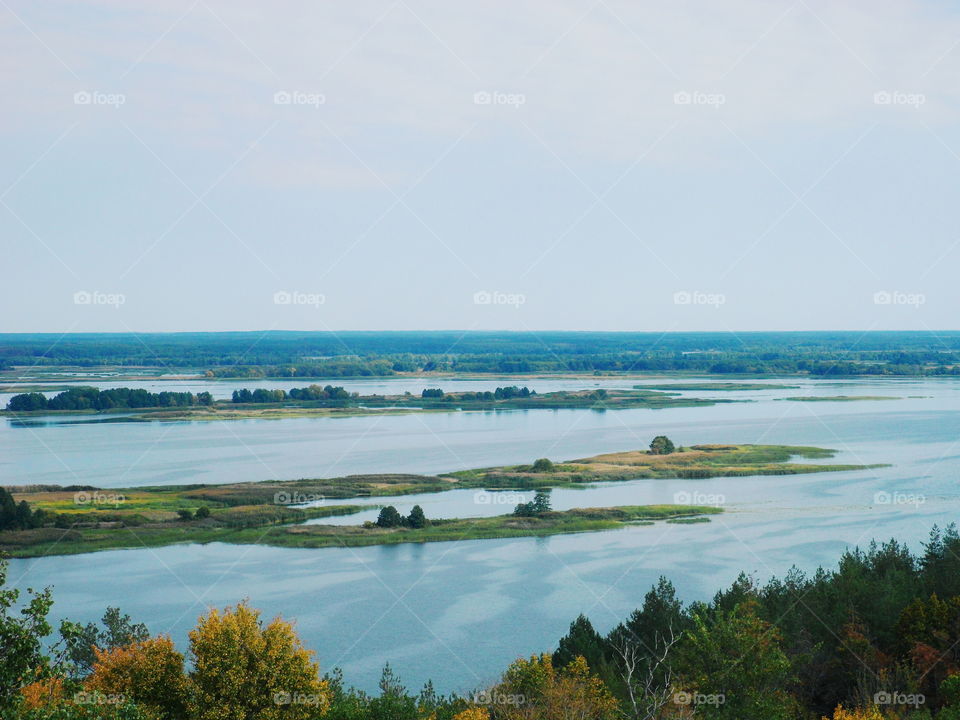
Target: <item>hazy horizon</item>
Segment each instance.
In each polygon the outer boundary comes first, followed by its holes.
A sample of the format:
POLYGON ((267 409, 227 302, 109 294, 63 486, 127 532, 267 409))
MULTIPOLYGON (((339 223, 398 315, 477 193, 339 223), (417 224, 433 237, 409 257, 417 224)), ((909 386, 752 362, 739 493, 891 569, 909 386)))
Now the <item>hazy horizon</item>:
POLYGON ((0 232, 4 236, 3 331, 16 332, 395 329, 728 331, 957 328, 955 178, 960 166, 959 9, 944 3, 737 2, 673 6, 581 1, 490 4, 466 10, 430 0, 370 1, 309 7, 199 0, 30 4, 17 0, 0 8, 3 66, 0 82, 9 110, 0 120, 0 232))

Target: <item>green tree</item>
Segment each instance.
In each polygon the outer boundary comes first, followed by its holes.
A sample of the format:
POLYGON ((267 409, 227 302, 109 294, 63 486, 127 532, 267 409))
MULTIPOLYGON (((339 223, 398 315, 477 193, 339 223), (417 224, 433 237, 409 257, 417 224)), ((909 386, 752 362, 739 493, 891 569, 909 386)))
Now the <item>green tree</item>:
POLYGON ((47 675, 49 671, 49 658, 44 654, 43 643, 52 630, 47 618, 52 604, 50 588, 39 591, 28 590, 28 599, 22 607, 17 607, 20 596, 19 590, 6 587, 8 562, 0 557, 0 717, 5 717, 5 710, 11 708, 21 688, 47 675))
POLYGON ((555 470, 555 467, 553 462, 547 458, 538 458, 532 465, 533 472, 542 473, 551 472, 555 470))
POLYGON ((578 657, 584 657, 590 667, 596 674, 606 663, 607 650, 604 638, 595 630, 590 621, 585 615, 581 614, 571 623, 568 633, 560 641, 557 650, 553 653, 552 662, 554 667, 566 667, 578 657))
POLYGON ((650 444, 650 453, 656 455, 665 455, 673 453, 675 451, 675 447, 672 441, 666 436, 661 435, 655 437, 650 444))
POLYGON ((428 523, 421 505, 415 505, 412 509, 405 523, 410 527, 416 529, 424 528, 428 523))
POLYGON ((394 506, 385 506, 380 512, 376 523, 377 527, 386 528, 398 527, 403 525, 403 519, 402 517, 394 506))
POLYGON ((791 680, 791 663, 781 647, 781 635, 776 627, 757 616, 757 603, 750 601, 740 605, 732 611, 712 614, 694 613, 692 628, 685 635, 680 647, 680 673, 686 682, 681 695, 694 703, 697 717, 721 720, 742 720, 746 718, 763 718, 767 720, 792 720, 796 715, 796 703, 786 690, 791 680))
POLYGON ((102 628, 93 622, 83 625, 66 620, 61 623, 60 632, 64 649, 64 656, 69 666, 68 672, 76 677, 85 676, 91 672, 96 658, 95 649, 110 651, 147 640, 150 632, 144 623, 134 623, 129 615, 121 613, 118 607, 108 607, 101 620, 102 628))
POLYGON ((205 506, 200 506, 196 511, 194 516, 198 519, 205 519, 209 517, 211 513, 209 507, 205 506))

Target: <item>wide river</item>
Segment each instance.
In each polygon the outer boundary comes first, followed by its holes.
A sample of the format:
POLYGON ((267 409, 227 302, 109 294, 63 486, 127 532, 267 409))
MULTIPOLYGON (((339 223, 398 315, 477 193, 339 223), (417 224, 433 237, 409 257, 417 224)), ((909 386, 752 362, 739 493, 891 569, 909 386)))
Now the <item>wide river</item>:
MULTIPOLYGON (((842 382, 782 381, 800 388, 736 392, 687 392, 693 396, 751 401, 666 410, 464 412, 440 414, 192 423, 38 423, 26 426, 0 421, 0 484, 81 483, 106 487, 330 476, 366 472, 404 471, 430 473, 547 458, 558 460, 646 446, 654 435, 667 434, 678 444, 741 442, 836 447, 840 463, 891 463, 891 467, 861 472, 704 480, 648 480, 553 492, 554 508, 673 502, 677 494, 714 496, 727 511, 706 524, 664 524, 582 535, 348 549, 303 550, 217 544, 134 549, 11 562, 11 577, 16 587, 54 586, 54 616, 86 621, 98 618, 112 604, 186 648, 186 634, 207 606, 225 606, 246 598, 266 615, 294 618, 306 645, 316 650, 323 669, 341 666, 348 682, 371 691, 388 660, 410 688, 431 679, 441 691, 466 691, 489 682, 515 657, 552 649, 573 618, 583 611, 604 631, 629 614, 660 575, 671 577, 685 601, 706 599, 744 570, 761 580, 795 566, 808 571, 835 562, 844 548, 897 536, 917 550, 932 526, 957 520, 960 502, 960 381, 886 379, 842 382), (782 398, 803 395, 883 395, 902 399, 849 402, 793 402, 782 398)), ((430 518, 508 513, 518 496, 455 492, 398 499, 402 513, 419 501, 430 518)), ((221 398, 236 386, 289 387, 298 383, 154 381, 101 384, 214 391, 221 398)), ((362 393, 420 392, 423 381, 378 380, 369 382, 333 381, 362 393)), ((536 391, 599 386, 630 387, 639 380, 522 380, 536 391)), ((502 381, 431 381, 442 388, 493 388, 502 381)))

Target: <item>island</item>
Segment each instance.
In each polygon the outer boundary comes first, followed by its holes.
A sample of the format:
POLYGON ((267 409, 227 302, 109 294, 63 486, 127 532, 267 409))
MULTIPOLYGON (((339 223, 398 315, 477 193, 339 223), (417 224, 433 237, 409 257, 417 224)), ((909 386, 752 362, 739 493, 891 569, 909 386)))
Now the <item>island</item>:
POLYGON ((355 475, 335 478, 105 489, 88 486, 31 486, 0 489, 0 552, 16 557, 81 553, 107 549, 160 546, 188 542, 252 543, 290 547, 350 546, 549 535, 606 530, 658 521, 701 522, 722 509, 708 505, 672 504, 550 510, 547 491, 561 487, 583 487, 589 483, 668 478, 692 479, 847 471, 879 467, 870 465, 791 462, 793 458, 825 460, 834 456, 834 450, 806 446, 711 444, 677 447, 665 436, 657 436, 648 449, 609 453, 557 463, 543 457, 531 463, 458 471, 438 475, 388 474, 355 475), (484 518, 432 518, 424 522, 384 522, 349 525, 316 523, 319 518, 351 514, 381 506, 348 502, 353 497, 400 497, 413 493, 443 492, 459 488, 475 488, 481 493, 506 490, 537 491, 536 502, 518 504, 513 513, 484 518))
POLYGON ((90 386, 73 387, 49 398, 41 392, 22 393, 12 397, 2 413, 27 426, 32 422, 69 422, 57 416, 86 416, 73 421, 92 422, 191 421, 355 416, 359 415, 486 410, 539 409, 587 409, 602 410, 709 406, 734 400, 681 397, 679 393, 649 390, 592 388, 539 393, 526 387, 508 386, 493 390, 445 392, 442 388, 424 388, 419 394, 365 395, 349 392, 341 386, 314 385, 289 389, 241 388, 233 391, 231 400, 214 400, 209 392, 158 392, 122 387, 101 390, 90 386))

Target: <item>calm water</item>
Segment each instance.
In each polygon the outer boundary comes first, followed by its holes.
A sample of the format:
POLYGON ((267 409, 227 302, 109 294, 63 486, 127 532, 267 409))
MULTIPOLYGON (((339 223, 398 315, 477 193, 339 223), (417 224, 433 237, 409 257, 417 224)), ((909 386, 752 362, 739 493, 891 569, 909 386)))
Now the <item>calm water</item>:
MULTIPOLYGON (((611 532, 557 537, 349 549, 298 550, 216 544, 119 551, 12 562, 11 574, 19 586, 55 585, 56 616, 89 621, 113 603, 185 646, 186 633, 206 606, 231 604, 246 596, 266 614, 293 617, 308 646, 317 649, 323 668, 340 665, 350 682, 372 690, 384 662, 389 661, 414 688, 430 677, 441 690, 466 690, 489 681, 516 656, 552 648, 576 614, 586 612, 600 629, 609 628, 635 608, 661 573, 670 576, 686 600, 706 598, 743 570, 764 578, 795 565, 807 569, 834 562, 844 547, 894 535, 918 547, 932 524, 954 521, 960 508, 960 382, 891 380, 832 385, 801 382, 803 389, 717 394, 756 402, 655 411, 521 411, 303 420, 21 427, 0 426, 0 483, 87 482, 103 486, 299 477, 394 470, 432 472, 549 457, 560 459, 645 446, 653 435, 665 432, 678 442, 745 442, 807 444, 838 448, 840 462, 893 463, 893 467, 861 472, 784 477, 641 481, 553 492, 554 507, 672 502, 678 493, 720 496, 728 512, 708 524, 637 527, 611 532), (919 396, 897 401, 838 403, 794 403, 776 399, 802 393, 919 396)), ((432 517, 500 514, 517 499, 457 492, 402 498, 396 504, 402 512, 418 501, 432 517)))

